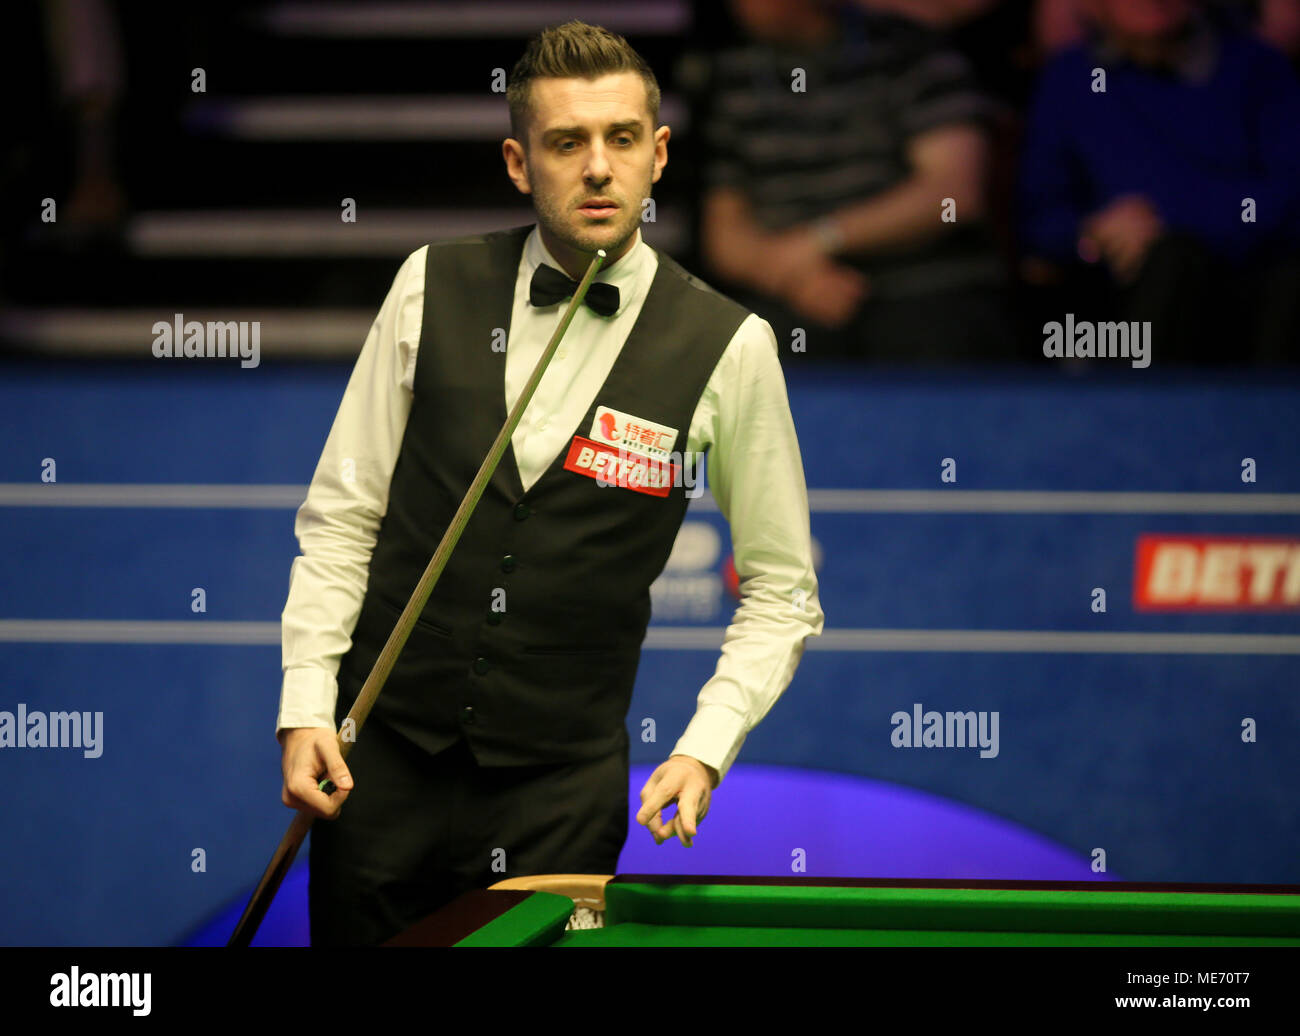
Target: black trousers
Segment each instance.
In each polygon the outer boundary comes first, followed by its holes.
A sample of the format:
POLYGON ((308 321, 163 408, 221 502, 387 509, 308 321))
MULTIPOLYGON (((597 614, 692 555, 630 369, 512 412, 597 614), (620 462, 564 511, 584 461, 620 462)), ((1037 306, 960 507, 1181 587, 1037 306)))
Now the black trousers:
POLYGON ((1103 265, 1071 267, 1062 284, 1031 291, 1026 307, 1032 314, 1027 331, 1040 360, 1043 323, 1062 320, 1067 312, 1089 320, 1151 321, 1152 363, 1212 367, 1292 365, 1300 363, 1300 252, 1282 254, 1235 268, 1215 256, 1208 247, 1189 235, 1170 231, 1152 244, 1136 280, 1130 285, 1116 284, 1103 265))
POLYGON ((510 767, 481 767, 464 740, 432 757, 372 717, 347 760, 355 786, 335 821, 316 820, 311 835, 309 866, 309 906, 312 946, 376 945, 402 931, 466 891, 484 888, 506 878, 545 873, 616 874, 619 855, 627 836, 629 808, 628 746, 606 757, 575 763, 510 767))

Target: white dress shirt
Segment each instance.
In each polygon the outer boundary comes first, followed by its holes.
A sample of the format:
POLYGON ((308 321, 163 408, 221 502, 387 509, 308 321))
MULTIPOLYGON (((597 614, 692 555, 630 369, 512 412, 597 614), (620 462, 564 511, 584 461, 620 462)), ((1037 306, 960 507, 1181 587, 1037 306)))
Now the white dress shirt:
MULTIPOLYGON (((697 710, 671 754, 687 754, 726 774, 750 730, 764 717, 792 680, 808 636, 822 633, 823 623, 811 553, 806 485, 774 334, 768 322, 751 313, 741 324, 716 365, 694 412, 685 448, 695 453, 708 449, 708 485, 730 528, 742 599, 725 634, 717 669, 698 694, 697 710)), ((294 529, 303 554, 294 559, 282 622, 284 677, 276 731, 295 727, 333 728, 340 658, 348 651, 366 589, 369 567, 410 409, 424 306, 426 247, 409 256, 398 272, 355 365, 294 529)), ((526 490, 546 471, 592 404, 636 320, 658 267, 658 257, 637 232, 635 245, 596 276, 620 289, 620 310, 607 318, 580 306, 511 438, 522 484, 526 490)), ((505 411, 511 411, 568 304, 534 308, 529 301, 529 284, 539 262, 561 269, 534 227, 526 240, 517 275, 504 374, 505 411)))

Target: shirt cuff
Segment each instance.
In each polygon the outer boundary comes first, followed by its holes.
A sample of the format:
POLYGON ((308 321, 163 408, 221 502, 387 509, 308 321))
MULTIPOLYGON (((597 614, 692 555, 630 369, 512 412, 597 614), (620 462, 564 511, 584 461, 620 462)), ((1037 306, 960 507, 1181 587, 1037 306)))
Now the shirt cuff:
POLYGON ((744 718, 725 706, 705 704, 699 707, 671 754, 690 756, 718 770, 720 784, 739 752, 748 733, 744 718))
POLYGON ((282 730, 288 728, 309 727, 335 729, 334 714, 337 697, 337 678, 326 670, 310 666, 299 666, 285 670, 276 729, 277 740, 282 730))

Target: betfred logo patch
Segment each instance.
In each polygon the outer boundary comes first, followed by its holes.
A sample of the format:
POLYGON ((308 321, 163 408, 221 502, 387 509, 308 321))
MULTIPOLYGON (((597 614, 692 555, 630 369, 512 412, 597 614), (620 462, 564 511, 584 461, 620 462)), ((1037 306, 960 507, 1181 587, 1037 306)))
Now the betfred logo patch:
POLYGON ((588 438, 597 443, 652 458, 667 459, 675 444, 679 430, 598 405, 588 438))
POLYGON ((565 469, 596 479, 604 485, 628 489, 654 496, 667 497, 678 475, 678 466, 670 461, 631 452, 627 449, 575 435, 570 445, 564 465, 565 469))
POLYGON ((1300 608, 1300 540, 1265 536, 1199 536, 1147 534, 1138 538, 1134 595, 1135 608, 1139 611, 1250 611, 1300 608))

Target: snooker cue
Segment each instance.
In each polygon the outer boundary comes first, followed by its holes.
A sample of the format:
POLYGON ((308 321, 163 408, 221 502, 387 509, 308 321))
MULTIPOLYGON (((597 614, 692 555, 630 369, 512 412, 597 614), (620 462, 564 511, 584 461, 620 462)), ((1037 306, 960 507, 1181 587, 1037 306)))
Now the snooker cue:
MULTIPOLYGON (((352 737, 346 741, 339 732, 339 752, 345 760, 393 667, 484 490, 501 459, 514 432, 561 339, 607 254, 603 249, 597 250, 548 344, 475 477, 387 641, 343 724, 353 723, 352 737)), ((230 938, 226 947, 248 947, 315 818, 300 808, 283 837, 230 938)), ((320 781, 321 791, 329 783, 327 779, 320 781)))

